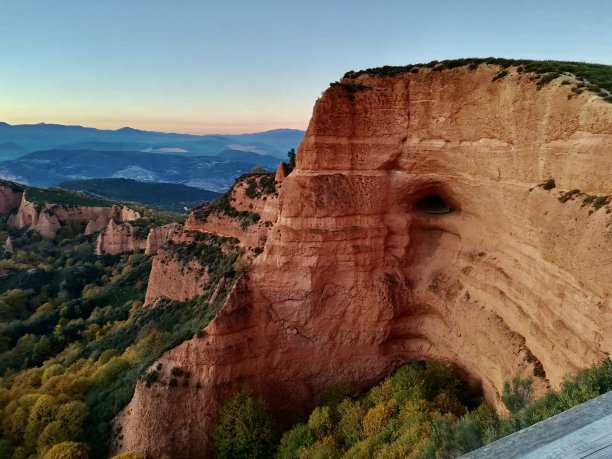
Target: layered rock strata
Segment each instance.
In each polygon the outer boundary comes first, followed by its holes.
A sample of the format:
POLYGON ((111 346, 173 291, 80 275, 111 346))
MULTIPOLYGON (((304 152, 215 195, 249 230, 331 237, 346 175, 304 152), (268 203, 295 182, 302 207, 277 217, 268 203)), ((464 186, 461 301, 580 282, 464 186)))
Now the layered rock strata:
POLYGON ((176 301, 185 301, 203 293, 209 286, 212 279, 206 266, 196 257, 189 253, 190 249, 196 245, 196 235, 188 231, 178 231, 171 234, 165 245, 159 248, 154 257, 146 294, 145 305, 155 305, 158 299, 165 298, 176 301))
POLYGON ((112 218, 124 221, 132 221, 140 218, 140 214, 136 211, 123 206, 114 205, 109 207, 83 206, 68 206, 52 203, 40 204, 28 201, 26 193, 21 192, 17 213, 10 217, 9 224, 15 228, 24 228, 28 227, 38 232, 45 238, 50 239, 54 238, 64 222, 71 221, 78 221, 87 222, 84 234, 90 234, 102 230, 112 218))
POLYGON ((276 220, 278 211, 278 197, 277 190, 282 186, 280 181, 272 183, 268 174, 251 175, 238 179, 228 194, 225 207, 211 209, 216 203, 206 203, 189 214, 184 227, 169 225, 150 231, 145 254, 158 253, 154 258, 146 296, 146 305, 154 305, 158 299, 163 297, 178 301, 184 301, 201 294, 209 287, 212 279, 207 270, 197 259, 182 259, 175 256, 181 246, 185 248, 194 242, 198 233, 220 236, 234 240, 238 248, 242 249, 241 264, 246 266, 262 252, 268 232, 276 220), (262 180, 269 186, 263 187, 262 180))
POLYGON ((136 228, 127 222, 117 222, 111 218, 109 222, 98 235, 96 243, 96 255, 108 254, 113 255, 145 249, 146 243, 146 239, 139 239, 137 236, 136 228))
POLYGON ((211 233, 238 239, 239 245, 245 249, 249 258, 253 259, 263 248, 269 231, 278 218, 278 194, 282 186, 284 175, 276 173, 273 184, 262 185, 262 181, 273 179, 269 174, 260 174, 248 175, 238 179, 230 191, 228 197, 228 204, 230 208, 210 210, 215 203, 207 203, 191 212, 185 223, 185 229, 211 233))
MULTIPOLYGON (((174 458, 198 458, 211 452, 211 432, 219 405, 245 384, 264 397, 280 420, 296 420, 315 404, 319 393, 344 380, 367 386, 375 383, 408 360, 437 358, 456 362, 471 379, 480 380, 486 397, 496 405, 504 382, 517 373, 535 378, 536 390, 558 386, 564 375, 597 362, 612 347, 612 210, 607 196, 612 194, 612 105, 589 93, 574 96, 560 78, 538 89, 533 77, 510 67, 505 78, 495 78, 501 68, 482 64, 475 71, 466 66, 438 72, 427 68, 391 77, 362 74, 333 86, 317 101, 309 128, 298 152, 297 168, 282 183, 277 221, 268 234, 264 252, 233 289, 223 309, 204 330, 203 337, 189 340, 162 356, 164 370, 178 366, 191 374, 188 387, 137 386, 133 399, 118 418, 122 439, 119 450, 132 450, 147 458, 169 453, 174 458)), ((210 231, 227 231, 221 224, 210 231)))
POLYGON ((170 240, 182 230, 183 226, 175 222, 174 223, 151 229, 147 237, 145 249, 145 255, 154 255, 164 244, 170 240))

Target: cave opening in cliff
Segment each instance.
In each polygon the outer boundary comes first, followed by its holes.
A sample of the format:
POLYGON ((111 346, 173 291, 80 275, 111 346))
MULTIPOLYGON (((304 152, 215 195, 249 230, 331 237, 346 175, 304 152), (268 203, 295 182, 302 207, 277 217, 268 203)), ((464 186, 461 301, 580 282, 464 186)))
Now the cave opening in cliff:
POLYGON ((415 208, 419 211, 425 212, 431 214, 445 214, 450 213, 454 210, 448 202, 440 196, 436 194, 430 194, 423 197, 417 201, 415 208))

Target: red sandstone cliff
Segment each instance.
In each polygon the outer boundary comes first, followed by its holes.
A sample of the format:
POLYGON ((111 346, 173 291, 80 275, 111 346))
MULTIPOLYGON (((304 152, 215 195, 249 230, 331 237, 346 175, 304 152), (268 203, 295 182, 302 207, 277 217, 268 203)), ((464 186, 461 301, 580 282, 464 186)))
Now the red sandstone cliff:
POLYGON ((9 182, 0 183, 0 215, 5 215, 9 214, 13 211, 18 208, 21 202, 23 193, 23 189, 9 182))
POLYGON ((9 220, 9 225, 19 228, 29 227, 41 234, 45 238, 52 239, 61 227, 60 221, 51 209, 39 206, 38 204, 27 201, 25 194, 23 194, 22 199, 17 214, 11 216, 9 220))
POLYGON ((228 200, 230 210, 222 208, 211 211, 209 207, 215 204, 207 203, 191 212, 185 223, 185 229, 212 233, 228 237, 233 237, 239 239, 239 245, 247 251, 247 258, 252 259, 262 250, 269 231, 278 218, 278 193, 281 189, 284 176, 277 173, 274 179, 268 174, 248 174, 238 179, 229 193, 228 200), (240 213, 249 213, 258 220, 254 221, 248 216, 234 215, 229 212, 240 213))
POLYGON ((152 305, 160 298, 164 297, 178 301, 184 301, 201 294, 210 287, 212 279, 205 267, 195 258, 183 259, 178 258, 172 253, 179 251, 181 246, 186 249, 195 243, 198 234, 212 234, 234 239, 238 248, 242 248, 241 263, 247 265, 262 251, 269 231, 277 217, 278 203, 277 189, 281 187, 281 182, 271 182, 272 176, 267 175, 248 175, 238 180, 229 192, 227 206, 211 209, 209 202, 193 210, 187 218, 184 229, 177 225, 168 225, 152 230, 147 241, 146 254, 158 253, 154 258, 148 285, 145 304, 152 305), (258 221, 251 222, 256 214, 258 221), (164 246, 168 241, 171 246, 164 246), (249 212, 246 215, 239 212, 249 212))
MULTIPOLYGON (((500 67, 481 65, 476 71, 464 67, 438 72, 426 69, 393 77, 363 76, 329 88, 315 106, 311 122, 298 154, 297 168, 284 181, 279 200, 279 214, 261 256, 257 258, 248 274, 236 284, 223 309, 206 328, 203 338, 189 340, 162 356, 164 370, 178 366, 191 373, 190 387, 137 386, 133 399, 118 418, 123 440, 114 448, 135 451, 148 458, 170 453, 173 458, 196 458, 210 451, 210 433, 216 410, 229 394, 245 384, 264 396, 279 417, 290 420, 311 406, 321 391, 344 379, 371 385, 411 358, 440 358, 455 361, 473 378, 481 379, 487 399, 497 402, 503 383, 517 372, 535 377, 537 389, 558 385, 565 374, 598 361, 612 346, 612 285, 606 273, 612 272, 612 210, 605 196, 612 194, 612 105, 586 93, 569 99, 570 91, 556 80, 539 90, 529 74, 518 74, 513 67, 504 79, 492 82, 500 67), (554 178, 557 187, 548 191, 537 185, 554 178), (566 194, 576 188, 586 194, 566 194)), ((225 231, 213 221, 207 229, 225 231)))
POLYGON ((174 223, 151 229, 147 237, 145 249, 145 255, 153 255, 168 241, 182 230, 182 224, 174 223))
POLYGON ((136 228, 127 222, 121 223, 116 223, 114 219, 111 219, 104 229, 98 235, 96 246, 96 255, 107 254, 115 255, 127 252, 132 252, 140 249, 144 249, 146 244, 146 239, 138 239, 136 232, 136 228))
POLYGON ((157 300, 162 297, 177 301, 185 301, 203 293, 210 285, 212 278, 209 274, 207 267, 201 263, 195 256, 191 254, 197 244, 197 233, 186 231, 174 231, 165 245, 159 248, 154 258, 146 294, 145 305, 154 305, 157 300))
MULTIPOLYGON (((27 200, 26 193, 21 192, 18 206, 12 205, 12 210, 18 207, 17 213, 9 218, 9 224, 16 228, 22 228, 29 227, 38 232, 45 238, 50 239, 54 238, 64 222, 71 221, 82 221, 87 223, 84 234, 91 234, 104 228, 111 219, 115 218, 122 221, 131 221, 139 219, 140 215, 137 211, 121 206, 114 205, 110 207, 80 206, 68 206, 52 203, 46 203, 42 205, 27 200)), ((13 194, 12 200, 16 198, 13 194)))

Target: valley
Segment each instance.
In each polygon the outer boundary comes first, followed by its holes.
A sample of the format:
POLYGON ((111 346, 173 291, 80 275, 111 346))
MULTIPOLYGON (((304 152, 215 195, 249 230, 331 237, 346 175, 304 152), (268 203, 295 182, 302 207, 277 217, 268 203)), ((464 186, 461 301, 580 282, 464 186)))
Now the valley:
POLYGON ((226 146, 213 157, 188 155, 178 143, 148 145, 151 151, 66 149, 40 150, 1 164, 10 176, 28 177, 27 183, 0 182, 0 240, 4 245, 0 268, 0 456, 53 459, 66 448, 67 457, 163 458, 237 457, 320 458, 450 458, 468 452, 612 389, 610 350, 612 199, 612 105, 609 98, 610 67, 560 62, 469 59, 350 72, 323 92, 296 155, 259 164, 262 155, 226 146), (198 198, 193 188, 163 188, 161 181, 217 191, 198 198), (600 83, 588 89, 586 73, 600 83), (32 186, 66 186, 75 190, 32 186))

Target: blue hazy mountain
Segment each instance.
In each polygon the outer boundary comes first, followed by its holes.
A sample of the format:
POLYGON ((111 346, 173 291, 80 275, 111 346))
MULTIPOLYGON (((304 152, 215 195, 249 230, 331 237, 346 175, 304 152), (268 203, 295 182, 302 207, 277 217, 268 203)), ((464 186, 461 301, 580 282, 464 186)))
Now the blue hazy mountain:
POLYGON ((188 156, 136 151, 63 150, 48 150, 29 153, 14 160, 0 162, 0 176, 33 186, 55 186, 68 181, 107 178, 120 178, 131 179, 143 182, 156 182, 177 183, 214 191, 224 191, 232 185, 236 177, 251 170, 255 166, 261 166, 273 171, 280 161, 278 158, 245 152, 236 152, 226 151, 219 156, 188 156))
POLYGON ((214 156, 225 150, 244 151, 285 159, 288 149, 297 148, 304 135, 304 131, 291 129, 281 129, 249 134, 227 135, 193 135, 145 131, 127 127, 115 130, 103 130, 79 126, 70 126, 54 124, 11 125, 0 121, 0 159, 13 159, 30 152, 55 149, 66 150, 129 151, 142 151, 161 154, 170 154, 184 156, 214 156), (2 145, 8 145, 5 154, 2 145))
POLYGON ((12 141, 0 141, 0 161, 1 161, 18 157, 27 153, 27 150, 20 145, 12 141))

